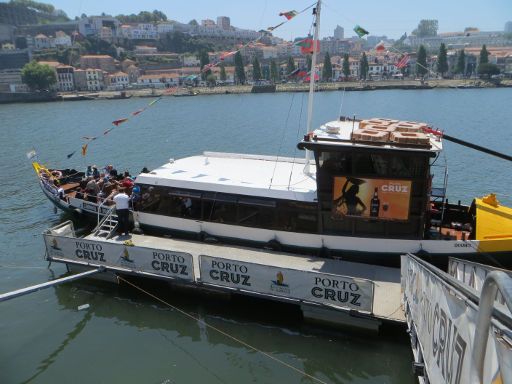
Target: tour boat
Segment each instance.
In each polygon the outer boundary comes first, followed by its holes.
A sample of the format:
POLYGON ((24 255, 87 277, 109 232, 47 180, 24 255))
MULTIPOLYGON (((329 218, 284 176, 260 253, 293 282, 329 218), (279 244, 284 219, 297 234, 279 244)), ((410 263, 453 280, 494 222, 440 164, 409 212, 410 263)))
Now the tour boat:
MULTIPOLYGON (((311 123, 315 75, 310 77, 307 133, 297 147, 307 153, 303 159, 212 152, 170 161, 158 168, 138 175, 135 181, 140 188, 140 195, 133 207, 132 216, 135 225, 146 232, 159 233, 213 243, 231 243, 385 265, 399 265, 399 255, 407 253, 416 254, 436 264, 446 264, 448 255, 511 268, 512 264, 512 209, 500 205, 494 195, 474 200, 471 206, 447 203, 444 172, 435 178, 442 181, 440 188, 433 188, 433 166, 442 149, 442 135, 424 123, 378 118, 359 120, 342 117, 312 130, 311 123)), ((60 208, 96 216, 106 214, 110 209, 108 205, 77 198, 79 173, 63 172, 61 183, 65 194, 59 197, 56 186, 40 172, 40 165, 36 164, 42 190, 60 208)), ((318 40, 320 1, 316 14, 314 40, 318 40)), ((311 67, 315 68, 317 52, 314 48, 311 67)))

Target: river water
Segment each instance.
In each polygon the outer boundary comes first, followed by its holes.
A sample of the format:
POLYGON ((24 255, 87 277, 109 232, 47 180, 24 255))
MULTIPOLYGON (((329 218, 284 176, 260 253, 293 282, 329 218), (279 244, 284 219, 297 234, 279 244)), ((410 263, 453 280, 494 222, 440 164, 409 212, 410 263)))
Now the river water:
MULTIPOLYGON (((112 122, 146 106, 153 99, 141 99, 0 105, 0 176, 3 184, 0 200, 0 293, 56 278, 66 272, 63 266, 54 264, 47 270, 41 231, 68 218, 54 211, 39 189, 25 153, 35 146, 41 160, 50 166, 84 168, 86 164, 114 164, 119 170, 128 169, 137 174, 143 166, 156 167, 171 159, 206 151, 216 151, 304 156, 295 144, 305 131, 306 93, 291 94, 228 95, 165 98, 104 136, 112 122), (79 153, 83 136, 100 136, 89 147, 86 160, 79 153), (76 150, 76 154, 68 160, 65 156, 76 150)), ((0 383, 53 383, 57 382, 96 383, 313 383, 310 379, 196 322, 125 285, 83 281, 53 288, 0 304, 0 383), (90 304, 87 310, 77 311, 81 304, 90 304)), ((387 328, 377 336, 349 330, 333 331, 302 323, 295 309, 284 305, 241 300, 230 302, 168 289, 165 285, 151 284, 148 288, 173 304, 216 327, 327 383, 415 383, 410 369, 412 357, 405 332, 387 328)), ((361 117, 387 117, 428 122, 454 136, 510 154, 511 89, 479 89, 475 90, 440 90, 319 93, 315 95, 314 125, 336 118, 338 114, 361 117)), ((467 203, 475 196, 496 192, 503 203, 512 205, 510 186, 512 171, 509 163, 445 141, 446 156, 437 161, 441 164, 446 159, 449 169, 449 198, 467 203)))

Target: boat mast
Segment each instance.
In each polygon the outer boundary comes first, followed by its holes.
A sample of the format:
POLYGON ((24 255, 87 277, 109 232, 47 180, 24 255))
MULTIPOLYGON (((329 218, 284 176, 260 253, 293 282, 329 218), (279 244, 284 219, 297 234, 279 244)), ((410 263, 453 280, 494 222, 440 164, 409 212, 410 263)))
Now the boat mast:
MULTIPOLYGON (((310 81, 308 103, 307 128, 307 133, 311 132, 312 118, 313 109, 314 89, 316 70, 317 51, 317 47, 319 47, 319 34, 320 20, 321 0, 318 0, 317 5, 313 10, 313 14, 315 15, 314 29, 314 33, 312 47, 313 52, 312 55, 312 59, 310 75, 310 81)), ((306 154, 304 172, 306 174, 310 174, 310 169, 311 151, 306 149, 306 154)))

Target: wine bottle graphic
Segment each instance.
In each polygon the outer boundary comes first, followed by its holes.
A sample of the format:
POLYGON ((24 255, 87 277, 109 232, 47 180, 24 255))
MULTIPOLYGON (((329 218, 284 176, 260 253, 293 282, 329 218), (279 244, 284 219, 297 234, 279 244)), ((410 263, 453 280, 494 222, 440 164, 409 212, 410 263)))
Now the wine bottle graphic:
POLYGON ((380 200, 378 196, 378 188, 375 188, 374 194, 372 200, 371 198, 370 207, 370 216, 373 217, 378 217, 379 215, 380 204, 380 200))

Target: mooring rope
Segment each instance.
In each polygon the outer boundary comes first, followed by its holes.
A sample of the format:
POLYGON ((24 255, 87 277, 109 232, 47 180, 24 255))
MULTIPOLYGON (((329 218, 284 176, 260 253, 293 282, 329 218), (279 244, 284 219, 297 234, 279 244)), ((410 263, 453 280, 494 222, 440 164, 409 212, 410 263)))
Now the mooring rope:
POLYGON ((207 327, 240 344, 261 354, 290 369, 295 371, 308 378, 316 382, 323 384, 327 384, 326 382, 311 375, 302 370, 291 365, 279 359, 274 356, 259 349, 225 332, 220 329, 205 322, 205 321, 195 317, 189 313, 171 304, 151 293, 131 282, 116 274, 118 281, 122 281, 126 283, 136 289, 146 294, 154 299, 186 316, 207 327))

